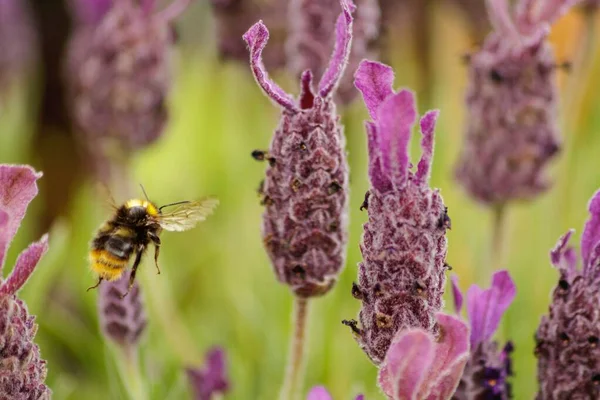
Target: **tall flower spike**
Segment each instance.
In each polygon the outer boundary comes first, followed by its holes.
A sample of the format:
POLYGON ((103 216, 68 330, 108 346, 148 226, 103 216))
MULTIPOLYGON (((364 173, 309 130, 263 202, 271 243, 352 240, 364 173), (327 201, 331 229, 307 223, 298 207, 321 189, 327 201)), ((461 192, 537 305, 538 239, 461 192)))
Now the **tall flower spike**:
MULTIPOLYGON (((31 275, 39 261, 48 248, 48 238, 45 234, 40 241, 33 243, 18 256, 15 266, 9 276, 0 282, 0 366, 0 399, 50 399, 51 391, 44 383, 47 371, 46 361, 41 359, 39 348, 33 341, 37 330, 34 316, 29 315, 26 304, 15 295, 31 275)), ((0 272, 4 262, 7 249, 23 219, 28 205, 38 192, 36 182, 42 175, 28 166, 2 165, 0 167, 0 272)))
POLYGON ((282 108, 281 122, 274 134, 269 152, 254 151, 253 155, 256 159, 269 161, 262 191, 263 203, 266 207, 263 217, 263 235, 264 243, 279 281, 288 285, 300 297, 318 296, 328 292, 334 284, 344 264, 347 233, 348 168, 344 150, 345 140, 332 96, 342 76, 350 51, 352 27, 352 4, 347 0, 341 0, 342 12, 338 19, 335 48, 329 65, 320 81, 317 93, 313 92, 311 71, 306 71, 301 77, 301 96, 297 102, 269 78, 262 63, 262 52, 270 35, 262 20, 250 28, 243 38, 249 46, 251 67, 257 81, 269 98, 282 108))
MULTIPOLYGON (((492 278, 492 286, 488 289, 484 290, 473 284, 467 292, 467 312, 471 328, 470 341, 471 353, 459 385, 453 397, 455 400, 480 399, 488 399, 505 400, 511 398, 511 386, 506 379, 513 374, 510 355, 513 349, 510 341, 499 351, 497 341, 491 340, 497 328, 503 314, 514 299, 516 292, 516 287, 507 271, 497 271, 492 278)), ((457 313, 461 313, 462 297, 456 277, 452 276, 452 286, 457 313)))
POLYGON ((79 6, 74 9, 78 12, 76 29, 68 49, 67 78, 69 89, 71 111, 76 127, 81 133, 83 144, 90 154, 95 157, 96 168, 102 168, 105 157, 115 156, 117 150, 126 156, 132 151, 143 147, 157 140, 163 132, 167 119, 166 98, 171 85, 169 57, 174 38, 171 25, 182 1, 174 0, 171 6, 159 12, 154 11, 154 0, 141 1, 123 0, 111 2, 106 0, 75 0, 79 6))
POLYGON ((363 302, 359 316, 361 328, 356 321, 343 321, 351 326, 359 344, 375 364, 381 364, 392 340, 399 331, 411 328, 420 328, 435 335, 439 333, 435 315, 442 308, 445 279, 447 243, 445 234, 451 223, 439 191, 431 189, 428 184, 434 141, 433 137, 438 111, 428 111, 420 121, 423 153, 415 173, 411 172, 408 147, 412 127, 417 117, 414 94, 406 89, 395 93, 392 88, 394 76, 392 69, 384 64, 365 60, 360 65, 355 76, 355 85, 362 93, 365 103, 373 121, 366 123, 368 137, 370 190, 366 194, 362 208, 367 208, 369 220, 365 225, 361 247, 363 261, 359 266, 359 282, 353 286, 352 295, 363 302))
POLYGON ((442 334, 438 341, 432 334, 421 329, 413 328, 398 332, 391 343, 389 350, 379 372, 379 383, 383 391, 390 400, 446 400, 451 398, 458 384, 469 355, 468 327, 464 322, 457 318, 438 312, 437 318, 442 334))
POLYGON ((187 368, 187 376, 194 392, 194 400, 211 400, 216 395, 224 395, 229 391, 230 385, 226 370, 226 364, 225 351, 218 347, 214 347, 207 352, 205 366, 202 368, 187 368))
POLYGON ((487 0, 488 12, 494 31, 489 34, 480 50, 470 56, 469 67, 469 85, 466 98, 468 113, 466 132, 462 151, 456 170, 457 177, 469 194, 479 201, 491 205, 500 205, 512 200, 520 200, 533 198, 548 188, 549 182, 546 176, 546 166, 560 149, 559 131, 557 125, 557 89, 553 74, 559 68, 547 38, 550 24, 569 8, 576 0, 541 1, 537 0, 518 0, 514 13, 507 0, 487 0))
MULTIPOLYGON (((305 70, 311 70, 315 76, 320 77, 327 67, 331 51, 334 46, 334 27, 337 16, 336 5, 340 0, 292 0, 290 4, 289 21, 290 31, 286 46, 289 69, 300 78, 305 70)), ((380 25, 380 9, 376 0, 357 0, 354 25, 352 48, 349 58, 348 69, 354 71, 363 58, 376 58, 375 42, 379 35, 380 25)), ((346 74, 341 80, 337 98, 344 104, 350 103, 358 94, 352 82, 352 75, 346 74)))
POLYGON ((600 190, 591 199, 588 207, 590 215, 583 232, 581 246, 582 269, 577 268, 577 255, 573 248, 567 246, 573 231, 569 231, 561 238, 550 254, 552 263, 561 275, 553 293, 548 315, 543 316, 536 334, 536 346, 535 353, 538 359, 538 372, 539 388, 538 399, 559 399, 600 398, 600 316, 598 309, 600 298, 600 190))

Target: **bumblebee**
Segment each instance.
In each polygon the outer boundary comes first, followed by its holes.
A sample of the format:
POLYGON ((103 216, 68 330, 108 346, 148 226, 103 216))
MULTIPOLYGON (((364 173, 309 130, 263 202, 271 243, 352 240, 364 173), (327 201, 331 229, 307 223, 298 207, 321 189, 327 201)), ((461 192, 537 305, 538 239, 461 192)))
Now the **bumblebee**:
POLYGON ((194 228, 197 223, 205 220, 207 216, 211 214, 218 204, 218 199, 209 197, 198 201, 183 201, 169 204, 159 207, 148 200, 131 199, 116 209, 115 215, 101 226, 92 242, 89 257, 92 270, 99 275, 98 282, 86 290, 97 288, 103 280, 112 281, 119 279, 127 268, 131 257, 135 256, 130 275, 128 289, 123 298, 127 295, 134 283, 137 270, 144 254, 151 243, 154 247, 154 259, 158 274, 160 274, 158 260, 161 244, 160 235, 163 229, 169 231, 184 231, 194 228), (161 210, 169 207, 174 207, 169 213, 161 210))

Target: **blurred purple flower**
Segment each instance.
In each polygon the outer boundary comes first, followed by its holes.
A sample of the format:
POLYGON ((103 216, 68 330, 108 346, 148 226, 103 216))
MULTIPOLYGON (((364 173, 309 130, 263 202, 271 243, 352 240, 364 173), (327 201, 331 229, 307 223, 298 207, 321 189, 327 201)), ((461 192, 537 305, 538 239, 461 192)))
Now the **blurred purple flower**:
POLYGON ((344 265, 347 236, 348 170, 345 152, 345 140, 332 97, 343 74, 351 47, 352 27, 352 4, 347 0, 341 0, 342 12, 337 21, 336 30, 336 45, 329 65, 319 83, 317 93, 313 92, 311 71, 306 70, 301 79, 301 94, 297 102, 270 79, 262 63, 261 55, 269 36, 268 30, 261 21, 251 27, 244 36, 250 51, 251 68, 257 81, 269 98, 282 108, 281 122, 274 134, 269 152, 256 151, 252 153, 256 159, 269 161, 265 180, 262 186, 263 204, 267 207, 263 216, 263 240, 279 281, 290 286, 297 296, 306 297, 323 295, 331 289, 344 265))
MULTIPOLYGON (((307 400, 332 400, 332 397, 324 386, 316 386, 311 389, 307 396, 307 400)), ((354 399, 357 400, 364 400, 364 396, 363 395, 359 395, 354 399)))
POLYGON ((598 307, 600 303, 600 190, 594 194, 588 206, 590 217, 585 225, 581 242, 582 269, 577 268, 577 256, 575 250, 567 245, 574 230, 569 231, 561 238, 550 254, 552 264, 559 270, 560 276, 557 287, 553 291, 549 314, 542 317, 540 325, 536 333, 536 348, 535 353, 538 358, 539 399, 559 399, 600 398, 600 315, 598 307))
POLYGON ((359 266, 359 283, 353 285, 352 294, 363 303, 359 316, 361 328, 354 320, 343 322, 351 327, 359 344, 375 364, 380 364, 397 332, 411 328, 421 328, 437 336, 438 330, 435 314, 442 308, 445 280, 447 243, 445 233, 450 227, 450 220, 439 191, 430 189, 428 182, 433 154, 434 132, 438 111, 428 111, 420 121, 423 154, 414 173, 409 159, 408 146, 412 127, 417 116, 413 93, 405 89, 395 93, 392 88, 394 77, 392 69, 384 64, 365 60, 360 65, 356 73, 355 85, 361 92, 373 122, 366 122, 369 153, 369 173, 371 188, 366 194, 362 208, 368 208, 369 219, 364 228, 361 250, 364 260, 359 266))
POLYGON ((558 66, 547 38, 550 24, 566 11, 576 0, 537 1, 527 0, 518 1, 513 12, 507 0, 489 0, 488 11, 494 30, 486 39, 481 49, 469 57, 469 86, 466 98, 468 113, 466 133, 462 153, 456 170, 457 178, 473 198, 486 204, 499 205, 511 200, 530 199, 546 190, 549 185, 545 170, 548 162, 561 150, 557 122, 557 90, 554 73, 558 66))
MULTIPOLYGON (((31 275, 39 261, 48 248, 48 238, 45 234, 40 241, 33 243, 18 256, 15 266, 9 276, 0 282, 0 366, 0 399, 50 399, 51 391, 44 383, 47 371, 46 361, 41 359, 39 348, 33 341, 37 328, 35 317, 28 314, 26 304, 15 295, 31 275)), ((38 192, 36 181, 43 175, 34 171, 32 167, 0 164, 0 273, 4 265, 7 250, 19 227, 29 204, 38 192)))
POLYGON ((412 328, 398 332, 391 343, 389 350, 379 372, 379 383, 384 393, 392 400, 418 399, 427 400, 443 400, 450 399, 458 384, 469 355, 468 326, 458 318, 441 313, 437 313, 437 318, 441 333, 438 340, 430 333, 421 329, 412 328))
MULTIPOLYGON (((488 289, 484 290, 476 285, 472 285, 467 292, 467 312, 471 328, 470 339, 471 354, 456 392, 452 398, 456 400, 464 400, 478 398, 486 399, 505 400, 511 398, 511 387, 507 380, 512 373, 510 354, 513 350, 512 343, 508 342, 502 350, 498 350, 498 343, 491 339, 499 324, 501 317, 512 302, 516 294, 516 287, 507 271, 497 271, 492 278, 492 286, 488 289)), ((462 297, 456 277, 453 275, 452 286, 457 314, 461 311, 462 297)))
POLYGON ((214 347, 207 352, 205 361, 206 365, 202 368, 187 368, 187 375, 194 392, 194 400, 211 400, 213 396, 218 394, 222 395, 227 393, 231 387, 227 376, 225 352, 222 348, 214 347))
MULTIPOLYGON (((334 36, 335 22, 338 14, 337 9, 338 0, 291 0, 289 16, 289 34, 286 46, 289 67, 296 76, 301 77, 304 71, 311 70, 315 77, 320 77, 327 68, 331 51, 334 46, 335 34, 334 36)), ((377 0, 356 0, 356 8, 354 24, 352 49, 349 57, 348 70, 354 71, 363 58, 376 58, 377 52, 374 46, 380 30, 380 11, 377 0)), ((344 104, 350 103, 358 93, 353 84, 352 74, 346 74, 342 79, 337 92, 339 100, 344 104)))

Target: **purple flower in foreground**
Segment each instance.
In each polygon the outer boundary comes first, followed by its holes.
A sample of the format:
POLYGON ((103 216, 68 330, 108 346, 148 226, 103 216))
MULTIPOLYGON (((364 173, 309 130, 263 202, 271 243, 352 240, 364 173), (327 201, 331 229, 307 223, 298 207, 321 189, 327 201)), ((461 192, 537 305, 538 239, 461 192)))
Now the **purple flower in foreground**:
POLYGON ((589 204, 590 217, 585 225, 581 241, 582 269, 577 268, 577 256, 575 250, 567 246, 573 230, 562 237, 550 254, 552 264, 559 270, 560 276, 557 287, 553 291, 549 314, 543 317, 536 333, 536 348, 535 353, 538 358, 539 399, 600 399, 600 315, 598 307, 600 300, 600 190, 594 194, 589 204))
POLYGON ((391 343, 389 350, 379 372, 379 383, 383 391, 390 400, 445 400, 450 399, 458 384, 469 355, 468 326, 458 318, 441 313, 437 313, 437 318, 441 334, 437 340, 432 334, 421 329, 410 329, 398 332, 391 343))
POLYGON ((214 395, 221 395, 226 394, 229 390, 230 386, 226 370, 226 366, 225 351, 217 346, 207 352, 206 357, 206 365, 202 368, 187 368, 188 379, 193 389, 195 400, 208 400, 212 399, 214 395))
POLYGON ((488 11, 494 30, 486 39, 482 48, 470 57, 469 72, 469 86, 466 99, 468 109, 467 126, 462 152, 456 171, 458 179, 473 198, 487 204, 498 205, 511 200, 530 199, 546 190, 549 184, 545 171, 548 163, 560 149, 559 133, 557 123, 557 90, 554 73, 558 66, 547 38, 550 24, 566 11, 575 0, 538 1, 520 0, 512 13, 507 0, 489 0, 488 11))
MULTIPOLYGON (((33 341, 37 328, 34 321, 35 317, 28 314, 26 304, 15 295, 32 274, 37 264, 48 248, 48 238, 45 234, 41 240, 32 244, 18 256, 15 266, 9 276, 0 283, 0 366, 0 398, 20 400, 33 399, 50 399, 51 391, 44 383, 47 371, 46 361, 41 359, 39 348, 33 341)), ((38 193, 36 182, 42 175, 28 166, 0 165, 0 274, 4 265, 7 250, 21 223, 29 203, 38 193)))
POLYGON ((438 331, 435 315, 442 308, 445 280, 447 243, 445 233, 451 225, 440 192, 428 187, 429 173, 433 154, 434 130, 438 111, 428 111, 420 121, 423 154, 414 173, 409 159, 408 146, 412 127, 417 117, 413 93, 405 89, 395 93, 392 88, 394 76, 392 69, 386 65, 364 60, 357 71, 355 84, 362 93, 373 122, 366 122, 369 153, 369 175, 372 187, 366 194, 362 208, 368 208, 369 221, 365 224, 361 249, 363 261, 359 266, 359 283, 353 285, 352 294, 362 302, 359 328, 356 321, 343 321, 353 329, 359 344, 376 365, 382 362, 393 338, 398 331, 410 328, 420 328, 437 335, 438 331))
MULTIPOLYGON (((321 76, 328 65, 335 38, 335 21, 338 15, 337 8, 338 0, 291 0, 289 16, 290 33, 286 45, 286 50, 288 54, 288 64, 293 73, 300 77, 308 69, 316 76, 321 76)), ((356 8, 351 52, 349 56, 348 70, 354 71, 363 58, 376 58, 374 44, 379 35, 380 25, 380 11, 377 0, 355 0, 356 8)), ((337 92, 339 100, 345 104, 350 103, 358 93, 353 84, 352 74, 346 74, 342 79, 337 92)))
MULTIPOLYGON (((328 391, 327 391, 325 387, 321 386, 316 386, 312 388, 307 397, 307 400, 332 400, 332 398, 328 391)), ((359 395, 354 399, 357 400, 364 400, 364 396, 363 395, 359 395)))
POLYGON ((306 297, 322 295, 330 290, 344 265, 347 237, 348 169, 345 152, 345 140, 332 96, 342 76, 350 52, 352 32, 352 3, 348 0, 341 0, 342 12, 337 21, 336 30, 336 44, 330 64, 320 80, 317 93, 313 92, 311 71, 307 70, 302 76, 300 97, 297 102, 269 79, 261 60, 261 55, 268 39, 268 31, 262 21, 254 25, 244 36, 250 51, 251 68, 258 83, 272 101, 283 109, 280 124, 275 132, 269 152, 255 151, 252 155, 257 159, 270 161, 262 187, 263 203, 266 207, 263 217, 263 240, 279 281, 289 285, 297 296, 306 297))
MULTIPOLYGON (((498 271, 493 275, 491 288, 485 290, 473 284, 467 292, 467 313, 471 327, 470 340, 471 354, 453 399, 458 400, 476 399, 505 400, 511 398, 511 387, 507 380, 512 374, 510 355, 513 349, 511 342, 507 343, 502 350, 498 349, 498 343, 491 339, 499 324, 501 317, 512 302, 516 294, 516 287, 507 271, 498 271)), ((454 276, 452 282, 456 310, 459 314, 462 304, 462 295, 454 276)))

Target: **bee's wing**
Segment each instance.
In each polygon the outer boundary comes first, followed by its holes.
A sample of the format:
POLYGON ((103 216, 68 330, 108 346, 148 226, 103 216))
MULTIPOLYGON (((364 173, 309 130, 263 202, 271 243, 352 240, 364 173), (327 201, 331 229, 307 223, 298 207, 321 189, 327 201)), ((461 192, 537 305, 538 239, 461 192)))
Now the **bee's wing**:
POLYGON ((193 228, 200 222, 205 220, 207 216, 211 214, 219 203, 218 199, 209 197, 197 201, 193 201, 181 204, 171 211, 160 215, 159 219, 159 223, 162 228, 168 231, 185 231, 193 228))

